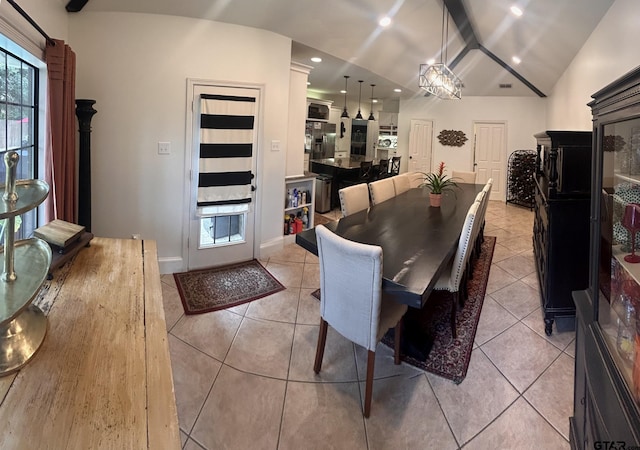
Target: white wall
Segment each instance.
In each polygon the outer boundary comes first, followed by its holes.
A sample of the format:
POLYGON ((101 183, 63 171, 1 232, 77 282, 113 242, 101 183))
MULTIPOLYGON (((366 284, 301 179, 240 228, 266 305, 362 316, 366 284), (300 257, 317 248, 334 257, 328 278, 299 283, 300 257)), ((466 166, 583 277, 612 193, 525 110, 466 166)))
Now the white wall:
POLYGON ((591 100, 591 95, 615 80, 640 64, 640 53, 637 42, 640 38, 640 6, 637 0, 617 0, 603 18, 553 89, 548 102, 548 129, 591 130, 591 111, 587 104, 591 100))
POLYGON ((92 121, 92 231, 98 236, 128 238, 138 232, 142 238, 157 240, 161 271, 165 273, 184 269, 185 248, 183 219, 189 212, 185 193, 189 183, 186 161, 190 161, 190 150, 185 148, 186 102, 187 78, 215 80, 222 83, 259 85, 264 87, 258 154, 256 239, 262 248, 282 244, 282 214, 289 100, 290 39, 262 30, 208 21, 160 15, 84 12, 69 16, 69 42, 77 55, 76 97, 94 99, 97 112, 92 121), (171 141, 171 155, 157 155, 158 141, 171 141), (280 140, 282 148, 280 152, 270 152, 271 140, 280 140))
POLYGON ((292 62, 290 76, 288 118, 288 136, 289 148, 286 154, 286 177, 299 176, 303 176, 306 169, 304 161, 305 130, 307 111, 307 84, 309 72, 312 67, 292 62))
POLYGON ((460 100, 443 100, 435 98, 418 97, 401 101, 398 119, 398 145, 397 154, 401 156, 401 172, 407 171, 410 123, 411 119, 433 120, 433 152, 432 164, 434 169, 440 161, 444 161, 449 172, 454 169, 463 170, 472 170, 474 140, 473 135, 474 121, 505 121, 507 126, 507 156, 515 150, 534 149, 536 144, 534 134, 545 130, 546 116, 545 105, 546 99, 534 97, 464 97, 460 100), (437 138, 438 134, 444 129, 463 131, 468 139, 462 147, 442 146, 437 138))
MULTIPOLYGON (((65 9, 66 0, 19 0, 19 5, 45 32, 50 38, 66 40, 68 27, 68 14, 65 9)), ((35 56, 42 59, 45 39, 36 29, 27 22, 7 1, 0 3, 0 29, 18 44, 35 56)), ((24 57, 21 53, 17 56, 24 57)))

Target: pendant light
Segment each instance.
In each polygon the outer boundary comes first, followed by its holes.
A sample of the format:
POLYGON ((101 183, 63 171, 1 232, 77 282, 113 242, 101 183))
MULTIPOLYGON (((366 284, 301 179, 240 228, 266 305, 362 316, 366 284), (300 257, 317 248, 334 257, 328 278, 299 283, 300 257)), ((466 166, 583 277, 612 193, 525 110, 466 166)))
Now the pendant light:
POLYGON ((360 107, 361 103, 361 93, 363 80, 359 80, 358 82, 360 83, 359 96, 359 105, 358 112, 355 118, 355 119, 359 120, 363 120, 363 116, 362 116, 360 107))
POLYGON ((419 68, 419 87, 430 94, 442 99, 461 99, 462 82, 460 80, 446 64, 447 56, 445 43, 448 38, 448 18, 446 4, 443 5, 442 40, 441 44, 440 63, 428 64, 421 64, 419 68))
POLYGON ((349 118, 349 114, 348 114, 346 102, 347 100, 347 82, 350 77, 351 76, 346 75, 344 76, 345 80, 344 103, 344 107, 343 111, 341 115, 342 118, 349 118))
POLYGON ((375 121, 375 118, 373 112, 373 105, 374 93, 373 95, 375 84, 371 84, 371 97, 370 110, 370 114, 368 118, 369 121, 375 121))

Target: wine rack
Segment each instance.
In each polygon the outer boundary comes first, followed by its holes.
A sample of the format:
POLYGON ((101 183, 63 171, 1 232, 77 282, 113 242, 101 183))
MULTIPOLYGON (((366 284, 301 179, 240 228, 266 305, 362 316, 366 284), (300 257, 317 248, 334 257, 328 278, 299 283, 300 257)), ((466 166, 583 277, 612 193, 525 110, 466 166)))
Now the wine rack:
POLYGON ((536 159, 536 152, 533 150, 516 150, 510 155, 508 163, 507 188, 507 197, 506 202, 533 209, 535 204, 535 184, 534 179, 536 159))

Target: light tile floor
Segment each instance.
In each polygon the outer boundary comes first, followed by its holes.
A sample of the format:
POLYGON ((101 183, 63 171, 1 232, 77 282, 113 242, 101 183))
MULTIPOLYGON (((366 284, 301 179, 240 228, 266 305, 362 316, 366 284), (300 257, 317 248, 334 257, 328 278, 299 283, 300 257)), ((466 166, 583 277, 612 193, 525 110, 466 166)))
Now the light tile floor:
MULTIPOLYGON (((362 417, 366 353, 330 329, 321 374, 315 375, 312 368, 318 332, 319 302, 309 294, 319 286, 318 258, 292 243, 281 252, 261 261, 288 289, 269 297, 223 311, 185 317, 172 275, 163 275, 163 294, 182 441, 184 449, 425 449, 506 449, 569 448, 569 417, 573 411, 574 333, 554 331, 551 337, 545 336, 531 243, 533 213, 525 208, 492 201, 487 209, 485 234, 497 236, 492 268, 467 376, 461 385, 406 365, 394 366, 392 351, 383 345, 378 346, 371 418, 362 417)), ((327 214, 337 218, 338 211, 327 214)))

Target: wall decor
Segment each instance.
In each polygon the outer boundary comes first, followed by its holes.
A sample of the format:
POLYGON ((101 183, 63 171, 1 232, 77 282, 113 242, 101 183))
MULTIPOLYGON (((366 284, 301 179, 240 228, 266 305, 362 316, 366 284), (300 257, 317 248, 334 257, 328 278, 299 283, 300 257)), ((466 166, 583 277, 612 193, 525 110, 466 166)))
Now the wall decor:
POLYGON ((438 136, 438 139, 442 145, 459 147, 463 146, 468 139, 463 131, 447 130, 442 130, 438 136))

